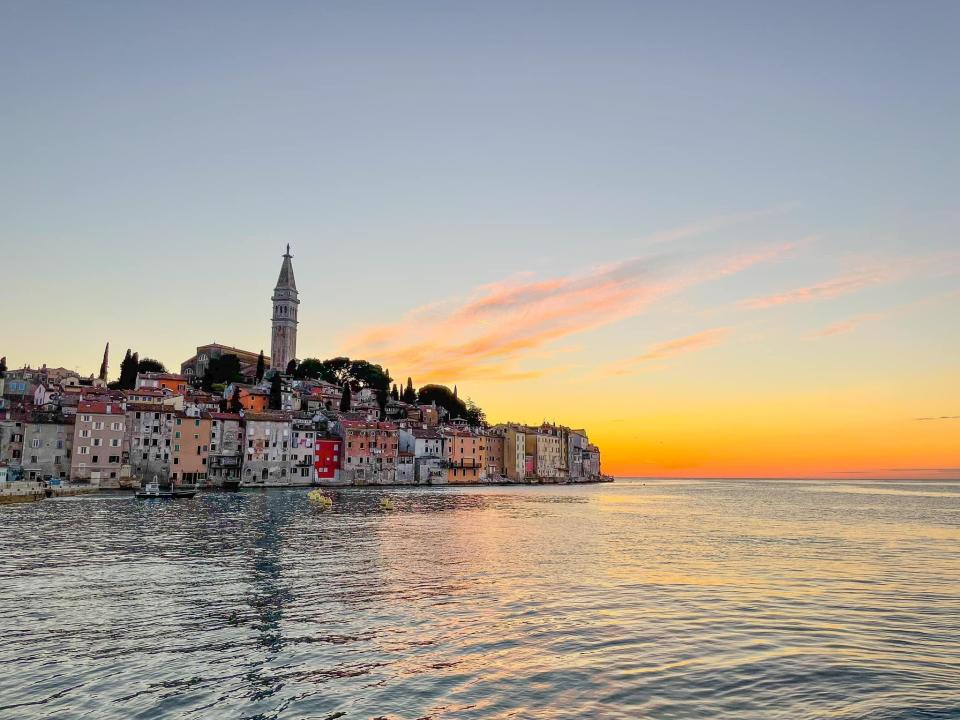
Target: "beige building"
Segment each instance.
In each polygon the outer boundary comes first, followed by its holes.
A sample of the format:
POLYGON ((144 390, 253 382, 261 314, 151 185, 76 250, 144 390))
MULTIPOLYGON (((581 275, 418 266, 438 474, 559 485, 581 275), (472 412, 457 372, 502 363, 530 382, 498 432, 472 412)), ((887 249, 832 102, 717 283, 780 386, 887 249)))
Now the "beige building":
POLYGON ((526 477, 526 430, 523 426, 511 425, 501 425, 494 428, 498 433, 502 433, 504 439, 503 460, 503 473, 509 480, 517 482, 523 481, 526 477))

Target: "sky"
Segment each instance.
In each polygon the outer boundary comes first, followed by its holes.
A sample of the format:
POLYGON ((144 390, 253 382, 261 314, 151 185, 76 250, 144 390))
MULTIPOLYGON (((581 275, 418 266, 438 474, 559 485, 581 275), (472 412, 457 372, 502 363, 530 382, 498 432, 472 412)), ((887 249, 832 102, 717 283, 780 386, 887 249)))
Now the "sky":
POLYGON ((956 2, 663 2, 155 3, 0 2, 0 264, 3 280, 0 349, 11 367, 44 363, 96 372, 105 341, 111 342, 114 374, 127 347, 177 368, 199 345, 213 341, 269 353, 271 296, 285 245, 290 242, 301 299, 298 356, 322 358, 345 354, 381 363, 400 381, 454 383, 495 421, 554 422, 585 428, 601 447, 606 472, 636 476, 960 478, 960 43, 955 42, 960 8, 956 2))

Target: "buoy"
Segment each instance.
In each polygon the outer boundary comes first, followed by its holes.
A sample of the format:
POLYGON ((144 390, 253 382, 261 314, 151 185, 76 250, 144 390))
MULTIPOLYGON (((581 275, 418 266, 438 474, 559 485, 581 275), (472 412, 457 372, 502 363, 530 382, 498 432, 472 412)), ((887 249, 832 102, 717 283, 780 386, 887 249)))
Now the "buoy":
POLYGON ((391 500, 387 497, 381 497, 379 505, 381 510, 390 511, 394 510, 394 506, 391 500))
POLYGON ((307 496, 309 501, 317 506, 321 509, 328 509, 332 507, 333 503, 332 499, 320 490, 314 490, 309 492, 307 496))

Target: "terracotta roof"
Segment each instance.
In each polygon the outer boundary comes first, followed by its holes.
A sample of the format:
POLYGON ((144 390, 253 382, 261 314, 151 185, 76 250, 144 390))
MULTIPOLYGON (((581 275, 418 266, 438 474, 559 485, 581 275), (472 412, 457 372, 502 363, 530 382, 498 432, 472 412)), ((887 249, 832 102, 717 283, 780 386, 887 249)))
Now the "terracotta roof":
POLYGON ((120 403, 99 402, 91 401, 81 401, 78 405, 77 412, 83 414, 105 414, 122 415, 125 411, 120 403))
POLYGON ((291 421, 291 417, 288 413, 278 412, 269 413, 265 412, 261 413, 250 413, 248 412, 244 414, 244 419, 248 421, 275 422, 284 422, 288 423, 291 421))

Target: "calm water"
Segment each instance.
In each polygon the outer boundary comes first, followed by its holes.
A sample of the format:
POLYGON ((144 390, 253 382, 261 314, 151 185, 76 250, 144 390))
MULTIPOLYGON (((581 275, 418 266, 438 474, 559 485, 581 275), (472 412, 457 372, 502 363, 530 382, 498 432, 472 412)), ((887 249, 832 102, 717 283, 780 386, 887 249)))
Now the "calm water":
POLYGON ((330 513, 312 509, 303 491, 202 495, 190 501, 142 504, 125 495, 58 500, 0 509, 0 713, 3 718, 705 718, 960 718, 960 484, 900 483, 648 482, 585 487, 341 490, 330 513), (393 513, 378 510, 382 493, 394 499, 393 513))

